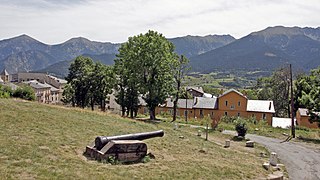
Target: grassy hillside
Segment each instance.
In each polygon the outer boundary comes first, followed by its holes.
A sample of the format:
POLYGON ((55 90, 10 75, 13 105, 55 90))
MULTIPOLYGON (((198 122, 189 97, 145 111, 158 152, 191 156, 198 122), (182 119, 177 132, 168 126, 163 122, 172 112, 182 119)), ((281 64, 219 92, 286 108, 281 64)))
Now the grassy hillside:
POLYGON ((172 124, 164 122, 157 124, 145 123, 121 118, 117 116, 84 110, 66 108, 10 99, 0 99, 0 170, 1 178, 8 179, 91 179, 215 179, 254 179, 258 177, 264 177, 268 172, 263 169, 261 164, 268 159, 259 157, 259 153, 266 150, 262 148, 248 149, 238 142, 232 142, 232 148, 224 149, 218 142, 223 143, 226 138, 231 138, 217 132, 211 133, 208 141, 195 135, 197 130, 185 127, 173 131, 172 124), (113 135, 157 130, 162 129, 166 132, 164 137, 145 140, 148 146, 148 151, 154 154, 156 158, 147 163, 142 163, 130 165, 110 165, 88 160, 82 155, 86 146, 98 135, 113 135))

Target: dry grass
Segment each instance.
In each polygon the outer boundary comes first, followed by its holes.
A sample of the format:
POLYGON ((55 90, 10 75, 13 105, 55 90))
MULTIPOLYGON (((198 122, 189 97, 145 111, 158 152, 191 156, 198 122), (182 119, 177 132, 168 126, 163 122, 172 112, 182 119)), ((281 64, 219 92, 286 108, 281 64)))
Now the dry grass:
POLYGON ((268 172, 263 169, 261 165, 267 159, 259 158, 259 152, 265 150, 260 148, 250 149, 244 148, 241 143, 225 150, 220 144, 228 137, 216 132, 210 134, 209 141, 204 141, 203 137, 196 136, 196 130, 185 126, 173 131, 172 124, 165 122, 154 124, 141 122, 120 118, 119 116, 70 108, 59 107, 9 99, 0 99, 0 170, 1 178, 8 179, 122 179, 253 179, 266 176, 268 172), (142 163, 130 165, 111 165, 88 160, 82 155, 86 145, 98 135, 113 135, 157 130, 162 128, 165 132, 165 137, 145 140, 148 146, 148 151, 154 154, 156 158, 147 163, 142 163))

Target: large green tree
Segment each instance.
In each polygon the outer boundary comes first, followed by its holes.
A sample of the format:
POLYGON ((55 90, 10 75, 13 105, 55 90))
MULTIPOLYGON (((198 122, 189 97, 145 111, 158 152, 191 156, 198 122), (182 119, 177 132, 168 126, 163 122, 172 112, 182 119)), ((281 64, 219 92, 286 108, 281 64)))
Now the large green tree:
POLYGON ((114 86, 115 82, 115 78, 113 69, 111 66, 107 66, 98 62, 94 64, 94 67, 92 72, 91 72, 89 77, 90 79, 90 88, 89 93, 90 91, 91 104, 91 108, 93 111, 95 103, 96 104, 100 104, 101 110, 105 111, 106 100, 108 95, 112 93, 112 89, 114 86))
POLYGON ((126 111, 131 118, 135 117, 134 116, 134 112, 136 112, 138 108, 139 102, 138 98, 139 94, 138 92, 139 88, 138 71, 135 57, 132 56, 133 52, 130 46, 132 45, 128 43, 124 43, 119 49, 119 54, 117 54, 117 59, 115 60, 115 64, 114 68, 117 78, 117 82, 115 88, 117 90, 116 95, 116 102, 121 106, 122 112, 122 116, 124 116, 126 111))
POLYGON ((71 63, 68 76, 66 78, 68 84, 65 88, 63 102, 68 103, 72 103, 73 106, 77 105, 78 106, 84 108, 90 105, 91 109, 94 110, 94 106, 98 103, 104 112, 107 96, 112 93, 112 88, 114 87, 115 79, 113 69, 112 67, 101 64, 100 62, 94 63, 91 58, 79 56, 71 63))
POLYGON ((258 79, 257 85, 257 89, 260 89, 258 93, 258 99, 273 100, 275 108, 275 114, 276 116, 285 117, 290 117, 290 96, 289 98, 290 92, 290 72, 288 68, 284 67, 278 69, 273 73, 271 77, 262 78, 258 79))
POLYGON ((181 55, 179 59, 173 63, 173 75, 175 82, 175 89, 173 105, 173 118, 172 122, 174 122, 176 119, 177 106, 179 97, 181 92, 181 89, 182 81, 187 72, 190 68, 189 64, 188 66, 189 61, 187 58, 182 55, 181 55))
POLYGON ((313 122, 319 122, 319 126, 320 124, 320 119, 319 114, 314 112, 320 112, 320 68, 311 71, 310 75, 303 74, 299 76, 295 82, 295 108, 296 110, 300 107, 309 109, 310 117, 310 121, 313 122))
POLYGON ((90 90, 92 83, 90 82, 91 80, 90 76, 93 71, 94 65, 92 59, 87 57, 79 56, 72 62, 69 68, 69 73, 66 79, 71 86, 74 91, 74 98, 76 105, 82 108, 85 108, 89 103, 91 98, 90 95, 90 90))
POLYGON ((172 68, 177 60, 177 56, 174 52, 174 45, 170 42, 160 33, 150 30, 145 34, 141 34, 136 36, 130 37, 126 43, 122 44, 119 50, 119 54, 117 56, 122 65, 126 69, 124 73, 128 75, 127 78, 129 84, 132 83, 138 88, 134 90, 134 94, 137 92, 141 93, 148 106, 150 114, 150 119, 155 119, 155 110, 158 105, 164 102, 167 97, 172 94, 174 81, 172 68))

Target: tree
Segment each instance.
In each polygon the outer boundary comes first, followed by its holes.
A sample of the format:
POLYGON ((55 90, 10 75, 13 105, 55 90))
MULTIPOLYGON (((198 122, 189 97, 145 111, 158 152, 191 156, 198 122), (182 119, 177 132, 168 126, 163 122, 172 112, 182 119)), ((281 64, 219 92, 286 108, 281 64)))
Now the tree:
POLYGON ((181 55, 179 59, 173 64, 173 74, 175 82, 175 94, 173 104, 173 118, 172 122, 173 122, 177 119, 176 118, 177 105, 180 94, 182 81, 185 75, 190 68, 188 65, 189 61, 189 60, 182 55, 181 55))
POLYGON ((121 106, 122 112, 122 116, 124 116, 126 111, 132 119, 134 116, 134 112, 137 111, 139 103, 138 97, 139 95, 138 91, 139 89, 138 71, 138 66, 136 61, 136 57, 132 57, 133 50, 129 47, 133 44, 130 44, 130 37, 128 42, 123 44, 119 49, 119 54, 117 54, 117 58, 115 62, 114 70, 117 78, 117 82, 115 88, 117 90, 116 97, 116 102, 121 106))
POLYGON ((273 100, 275 108, 275 114, 276 116, 285 117, 290 117, 290 105, 289 101, 290 87, 290 73, 288 68, 280 68, 273 73, 271 77, 263 78, 258 79, 257 85, 256 89, 260 89, 258 93, 258 98, 261 99, 269 100, 273 100))
POLYGON ((90 98, 91 98, 89 93, 92 83, 89 81, 91 81, 90 77, 93 70, 94 64, 91 58, 80 56, 78 56, 71 64, 69 68, 69 73, 66 79, 71 86, 74 91, 74 96, 75 104, 81 108, 85 108, 89 103, 90 98))
MULTIPOLYGON (((139 97, 136 96, 138 92, 142 94, 143 98, 146 102, 149 109, 151 120, 155 119, 155 110, 158 105, 164 102, 167 97, 172 94, 174 79, 173 81, 172 68, 178 56, 174 52, 174 45, 170 42, 161 34, 150 30, 145 34, 141 34, 137 36, 130 37, 126 43, 122 44, 119 50, 119 54, 117 55, 120 66, 124 67, 124 79, 132 88, 134 97, 139 97)), ((122 90, 129 92, 127 86, 122 90)), ((121 93, 124 98, 126 93, 121 93)))
POLYGON ((310 122, 319 122, 320 125, 320 120, 319 113, 315 113, 320 111, 320 68, 311 71, 310 75, 301 74, 297 79, 295 82, 295 93, 296 95, 294 101, 295 108, 296 110, 300 107, 304 108, 308 108, 310 116, 310 122))
POLYGON ((94 110, 94 105, 95 103, 100 104, 101 110, 105 112, 105 107, 107 95, 112 93, 112 89, 114 86, 115 80, 114 73, 112 67, 104 65, 99 62, 98 62, 94 64, 94 66, 93 70, 90 74, 90 90, 89 90, 91 101, 91 109, 94 110))
POLYGON ((63 97, 61 101, 66 104, 67 104, 71 103, 73 108, 74 106, 75 108, 75 94, 74 90, 70 84, 66 84, 66 87, 65 85, 63 93, 62 95, 63 97))
POLYGON ((10 98, 13 94, 13 90, 8 86, 2 86, 0 83, 0 98, 10 98))
POLYGON ((35 93, 33 89, 29 86, 23 86, 21 87, 20 87, 13 92, 13 97, 19 98, 27 100, 34 101, 35 99, 35 93))

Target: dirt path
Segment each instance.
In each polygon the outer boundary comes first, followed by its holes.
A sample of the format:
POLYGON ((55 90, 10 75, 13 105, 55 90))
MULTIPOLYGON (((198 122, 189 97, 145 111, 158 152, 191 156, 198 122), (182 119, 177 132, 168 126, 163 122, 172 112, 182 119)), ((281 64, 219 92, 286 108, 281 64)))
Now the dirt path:
MULTIPOLYGON (((247 138, 265 146, 268 150, 272 152, 276 152, 281 162, 285 165, 289 175, 289 178, 295 180, 320 180, 320 146, 310 147, 305 146, 303 143, 293 142, 285 142, 281 143, 281 140, 257 135, 247 134, 246 137, 247 138)), ((236 135, 235 131, 224 131, 224 133, 229 134, 236 135)))

